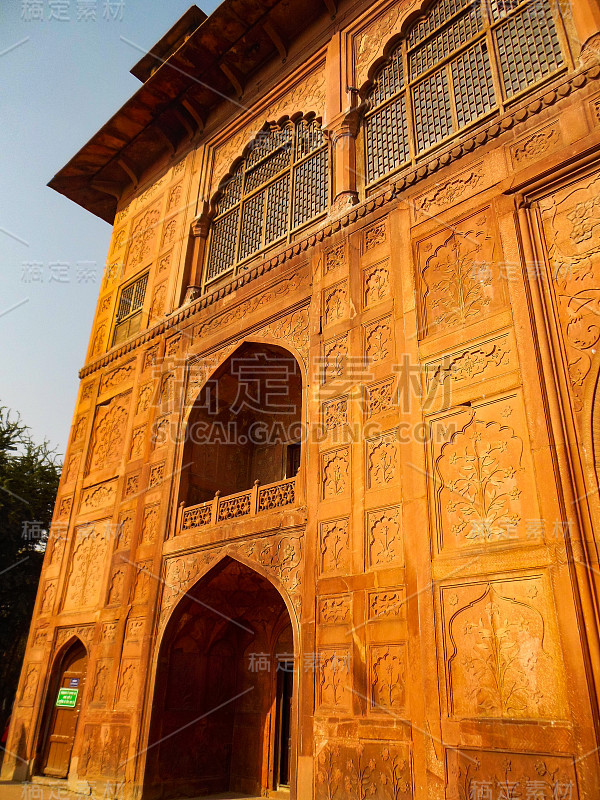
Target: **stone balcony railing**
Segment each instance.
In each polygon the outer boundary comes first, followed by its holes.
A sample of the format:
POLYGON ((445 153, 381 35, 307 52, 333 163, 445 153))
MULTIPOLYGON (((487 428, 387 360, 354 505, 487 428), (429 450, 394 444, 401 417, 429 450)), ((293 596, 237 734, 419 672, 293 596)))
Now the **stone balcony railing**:
POLYGON ((297 499, 296 477, 282 481, 261 486, 257 480, 251 489, 238 493, 221 497, 218 491, 212 500, 182 509, 180 516, 177 533, 182 534, 192 531, 204 526, 211 526, 222 522, 244 517, 250 517, 268 511, 294 505, 297 499))

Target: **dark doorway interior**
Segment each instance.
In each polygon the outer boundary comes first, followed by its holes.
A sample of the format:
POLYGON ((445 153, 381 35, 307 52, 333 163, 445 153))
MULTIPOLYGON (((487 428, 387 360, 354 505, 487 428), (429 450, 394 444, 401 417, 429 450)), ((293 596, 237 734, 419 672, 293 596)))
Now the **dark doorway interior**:
POLYGON ((277 678, 277 699, 276 708, 277 730, 275 777, 275 788, 289 787, 290 781, 291 729, 291 716, 293 693, 293 662, 280 662, 277 678))

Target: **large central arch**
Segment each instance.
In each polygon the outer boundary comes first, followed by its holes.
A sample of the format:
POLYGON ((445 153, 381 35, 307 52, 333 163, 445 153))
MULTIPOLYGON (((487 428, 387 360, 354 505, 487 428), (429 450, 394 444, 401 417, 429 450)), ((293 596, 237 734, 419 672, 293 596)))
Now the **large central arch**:
POLYGON ((289 786, 293 777, 292 713, 294 650, 291 620, 283 598, 272 584, 247 565, 226 557, 201 578, 179 603, 170 617, 159 650, 150 734, 146 785, 153 787, 152 795, 162 797, 198 796, 228 792, 257 796, 289 786))

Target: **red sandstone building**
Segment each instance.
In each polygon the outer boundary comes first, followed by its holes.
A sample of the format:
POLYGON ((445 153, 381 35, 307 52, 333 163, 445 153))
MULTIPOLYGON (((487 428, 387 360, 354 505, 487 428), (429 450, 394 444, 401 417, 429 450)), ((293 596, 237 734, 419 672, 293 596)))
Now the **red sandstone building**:
POLYGON ((10 731, 2 776, 17 779, 43 774, 104 796, 167 798, 224 792, 321 800, 597 798, 600 787, 599 489, 600 437, 600 8, 595 0, 558 5, 548 0, 504 0, 371 3, 329 0, 226 0, 208 19, 194 6, 133 69, 142 87, 53 179, 51 186, 114 226, 10 731))

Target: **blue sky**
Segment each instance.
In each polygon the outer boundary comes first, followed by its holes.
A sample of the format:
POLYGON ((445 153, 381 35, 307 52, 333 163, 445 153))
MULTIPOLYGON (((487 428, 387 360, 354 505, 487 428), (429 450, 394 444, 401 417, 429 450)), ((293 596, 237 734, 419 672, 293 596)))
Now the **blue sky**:
MULTIPOLYGON (((109 3, 109 19, 105 18, 107 0, 5 0, 0 9, 0 216, 0 404, 19 412, 36 440, 47 439, 64 454, 78 388, 78 371, 84 360, 111 232, 109 225, 47 187, 47 182, 141 85, 128 71, 143 54, 120 38, 126 38, 143 48, 150 48, 191 5, 190 0, 151 1, 129 0, 109 3)), ((201 3, 200 7, 209 14, 219 3, 201 3)))

